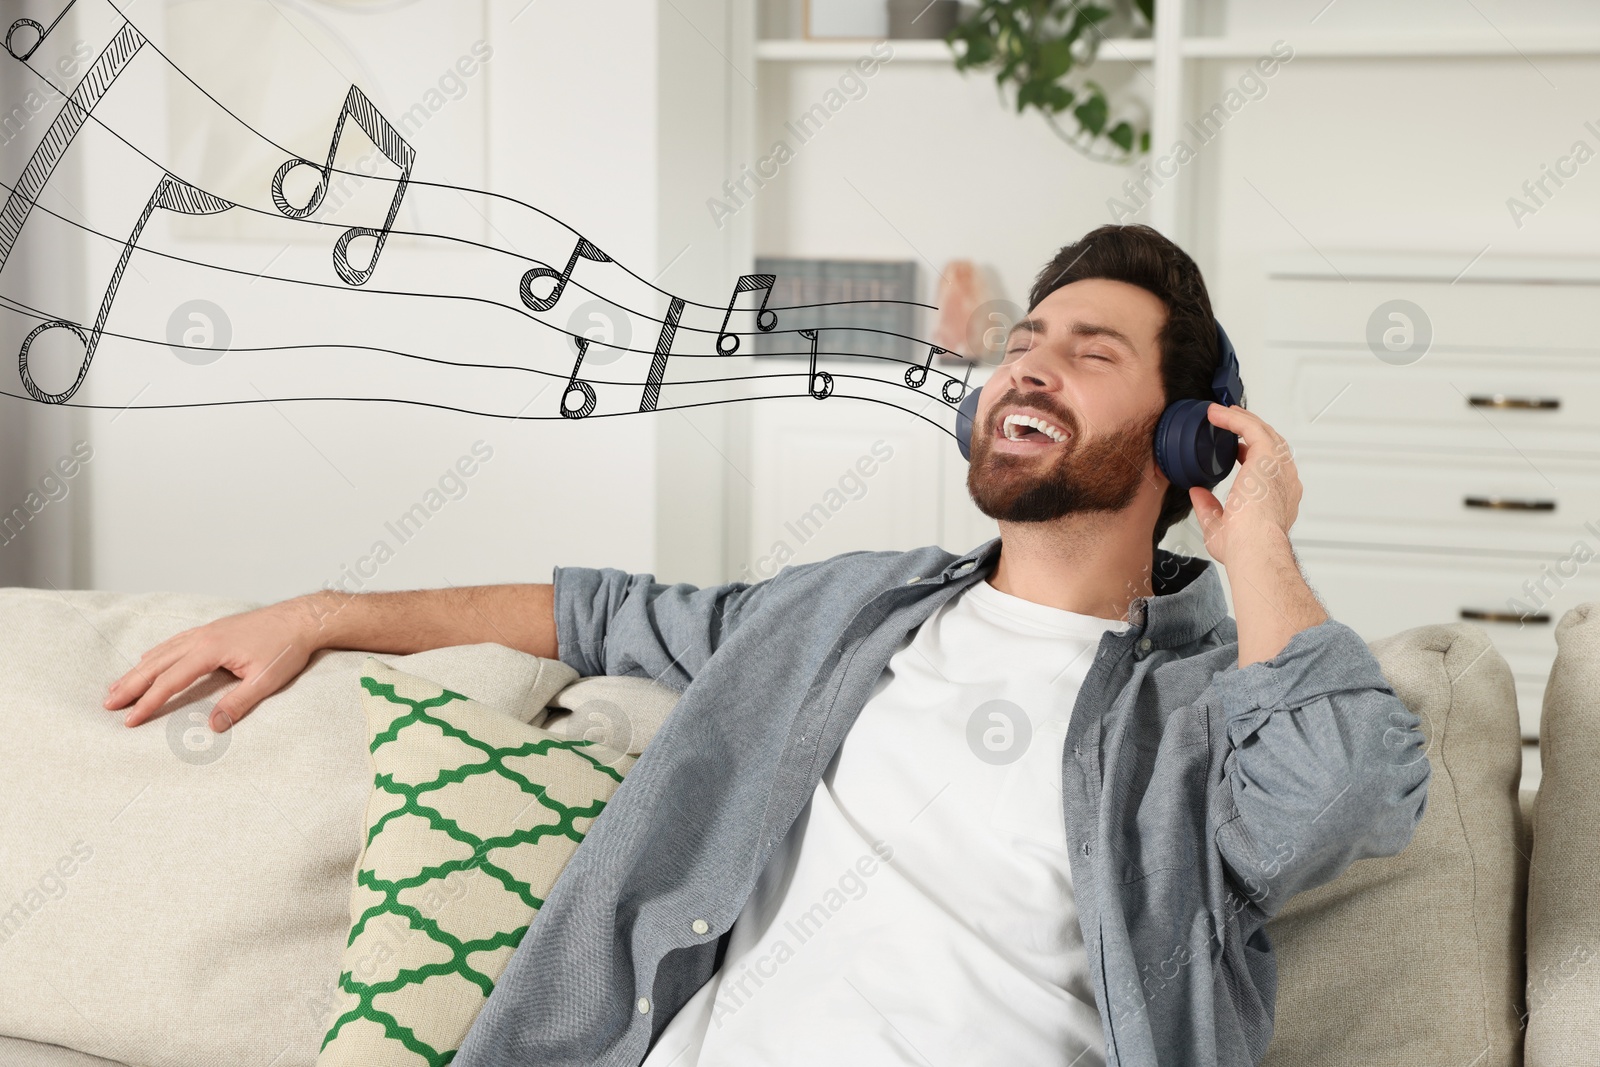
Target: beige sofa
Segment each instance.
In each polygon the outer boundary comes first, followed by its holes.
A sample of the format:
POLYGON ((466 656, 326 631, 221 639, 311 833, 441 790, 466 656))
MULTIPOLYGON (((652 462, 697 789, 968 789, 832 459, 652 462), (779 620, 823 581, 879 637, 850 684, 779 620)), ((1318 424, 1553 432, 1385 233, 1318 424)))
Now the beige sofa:
MULTIPOLYGON (((165 718, 131 731, 101 705, 105 687, 149 647, 174 632, 253 605, 211 597, 0 590, 0 737, 5 737, 0 803, 0 1058, 4 1067, 209 1067, 213 1064, 308 1067, 315 1062, 348 930, 350 884, 370 782, 357 686, 362 653, 320 653, 306 673, 226 735, 209 735, 204 714, 229 677, 207 678, 174 700, 165 718)), ((1434 772, 1427 811, 1413 842, 1399 857, 1359 862, 1333 883, 1295 898, 1269 929, 1279 954, 1280 988, 1270 1065, 1486 1066, 1600 1063, 1600 838, 1600 697, 1600 604, 1582 604, 1562 618, 1543 720, 1541 789, 1519 795, 1520 747, 1511 671, 1477 625, 1417 627, 1371 643, 1388 679, 1424 723, 1434 772)), ((642 752, 676 696, 646 681, 577 678, 569 668, 491 644, 380 659, 519 718, 642 752)))

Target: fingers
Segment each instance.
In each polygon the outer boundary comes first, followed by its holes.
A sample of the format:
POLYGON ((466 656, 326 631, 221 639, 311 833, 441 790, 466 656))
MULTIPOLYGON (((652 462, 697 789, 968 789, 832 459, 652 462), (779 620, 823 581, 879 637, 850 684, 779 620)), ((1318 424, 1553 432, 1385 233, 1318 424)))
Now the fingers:
POLYGON ((1208 420, 1213 424, 1229 430, 1240 437, 1239 463, 1242 467, 1254 457, 1265 457, 1262 461, 1275 469, 1278 465, 1293 467, 1293 451, 1286 439, 1257 414, 1237 406, 1226 406, 1213 402, 1207 409, 1208 420))
POLYGON ((125 724, 130 727, 137 726, 146 721, 163 706, 170 697, 186 688, 195 681, 216 669, 218 665, 211 657, 191 656, 174 664, 159 674, 124 717, 125 724))
POLYGON ((106 709, 113 710, 123 707, 144 693, 160 673, 182 656, 189 644, 188 637, 194 631, 188 630, 175 635, 146 651, 137 664, 108 687, 108 695, 103 705, 106 709))
POLYGON ((1202 527, 1206 527, 1222 514, 1223 508, 1217 497, 1209 490, 1202 487, 1191 487, 1190 492, 1191 504, 1202 527))
POLYGON ((1212 401, 1207 410, 1207 415, 1210 422, 1233 432, 1242 438, 1247 445, 1260 441, 1281 440, 1276 431, 1257 414, 1236 405, 1226 406, 1212 401))
POLYGON ((303 665, 287 654, 292 650, 292 645, 284 648, 266 667, 243 678, 240 684, 216 701, 211 718, 212 729, 217 732, 225 731, 248 715, 262 700, 276 692, 296 676, 303 665))

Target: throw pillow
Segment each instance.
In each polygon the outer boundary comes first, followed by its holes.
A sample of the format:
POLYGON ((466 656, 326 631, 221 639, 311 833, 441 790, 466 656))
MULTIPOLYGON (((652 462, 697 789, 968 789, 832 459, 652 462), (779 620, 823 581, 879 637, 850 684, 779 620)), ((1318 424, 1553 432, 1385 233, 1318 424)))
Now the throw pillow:
POLYGON ((1517 798, 1521 749, 1513 673, 1482 627, 1469 623, 1420 626, 1368 643, 1399 699, 1421 718, 1432 768, 1426 809, 1409 845, 1396 856, 1358 860, 1333 881, 1296 896, 1266 925, 1279 965, 1275 1033, 1261 1067, 1412 1067, 1418 1063, 1513 1067, 1520 1062, 1519 1018, 1523 960, 1523 905, 1527 871, 1517 798))
POLYGON ((449 1062, 574 851, 635 760, 590 740, 557 737, 447 689, 367 659, 361 678, 373 776, 363 853, 356 867, 350 905, 352 924, 319 1067, 438 1067, 449 1062))

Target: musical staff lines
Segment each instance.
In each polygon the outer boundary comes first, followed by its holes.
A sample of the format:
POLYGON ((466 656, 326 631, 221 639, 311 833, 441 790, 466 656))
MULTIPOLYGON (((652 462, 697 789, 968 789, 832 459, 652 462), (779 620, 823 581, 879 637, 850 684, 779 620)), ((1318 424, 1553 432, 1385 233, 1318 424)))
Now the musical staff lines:
MULTIPOLYGON (((328 359, 395 360, 410 370, 403 376, 370 375, 376 395, 235 398, 211 362, 173 368, 194 399, 128 406, 164 409, 288 400, 398 403, 502 417, 579 420, 784 397, 846 397, 898 408, 950 434, 956 407, 968 391, 973 364, 960 381, 933 364, 946 350, 894 331, 847 327, 804 329, 783 313, 821 305, 770 306, 776 274, 740 274, 725 301, 702 301, 655 286, 549 212, 504 194, 427 181, 417 170, 427 163, 358 85, 350 85, 339 107, 322 163, 272 141, 187 76, 109 0, 68 0, 50 22, 16 18, 5 37, 6 54, 48 83, 30 61, 71 10, 99 4, 119 23, 38 141, 0 208, 0 326, 19 326, 18 393, 1 387, 0 394, 52 405, 92 408, 108 406, 74 398, 117 354, 169 342, 122 323, 117 298, 136 255, 214 283, 247 276, 252 299, 270 308, 304 293, 343 302, 334 326, 296 328, 300 316, 260 315, 255 337, 237 331, 228 351, 246 359, 292 354, 275 366, 311 366, 310 353, 322 353, 326 375, 338 376, 328 359), (201 189, 140 145, 140 137, 110 125, 96 108, 115 87, 120 104, 103 112, 127 122, 118 80, 134 62, 163 64, 216 105, 216 122, 234 123, 287 158, 240 189, 201 189), (195 216, 248 211, 292 228, 329 227, 333 274, 293 256, 277 271, 230 264, 227 251, 196 255, 162 247, 161 230, 148 225, 159 211, 195 216), (118 222, 69 219, 40 202, 61 165, 90 124, 152 168, 150 176, 117 173, 130 193, 148 180, 156 183, 133 222, 118 222), (95 306, 77 314, 46 299, 22 300, 13 282, 28 265, 12 261, 19 246, 45 255, 65 226, 115 249, 115 263, 95 306), (395 228, 402 203, 446 194, 499 204, 495 229, 512 228, 530 255, 449 232, 411 232, 395 228), (472 352, 467 357, 405 325, 414 318, 436 320, 441 300, 477 324, 501 315, 500 330, 527 339, 511 346, 512 359, 472 352), (613 344, 579 335, 555 313, 580 301, 562 299, 571 287, 656 335, 654 347, 628 347, 633 330, 613 344), (824 332, 833 333, 837 349, 852 329, 910 340, 927 355, 913 362, 885 355, 854 373, 827 368, 824 332), (362 226, 334 220, 328 209, 330 184, 343 174, 386 183, 387 207, 362 226), (506 415, 499 385, 473 399, 461 383, 500 383, 509 374, 537 374, 563 383, 553 409, 506 415), (348 151, 352 123, 395 169, 392 177, 339 169, 341 145, 348 151), (82 351, 74 370, 38 363, 39 341, 54 332, 69 334, 82 351), (742 338, 776 334, 795 337, 795 351, 751 358, 742 338), (316 172, 309 194, 286 189, 302 167, 316 172), (557 367, 553 352, 570 341, 577 357, 557 367), (20 239, 31 218, 45 216, 50 228, 20 239), (352 245, 371 238, 371 258, 355 263, 352 245), (435 247, 454 250, 449 269, 430 254, 435 247), (430 385, 417 375, 430 367, 441 377, 430 385), (807 359, 804 371, 783 356, 807 359)), ((143 73, 125 84, 149 84, 143 73)))

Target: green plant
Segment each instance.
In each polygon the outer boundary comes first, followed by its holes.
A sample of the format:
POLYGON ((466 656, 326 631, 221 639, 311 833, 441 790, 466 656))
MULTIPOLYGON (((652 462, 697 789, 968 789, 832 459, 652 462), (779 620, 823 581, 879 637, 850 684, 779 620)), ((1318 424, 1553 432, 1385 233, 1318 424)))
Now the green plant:
POLYGON ((1037 109, 1061 138, 1088 157, 1107 162, 1123 162, 1149 150, 1149 131, 1146 123, 1119 117, 1112 122, 1111 104, 1103 87, 1082 73, 1092 63, 1104 34, 1100 24, 1117 15, 1120 22, 1154 27, 1153 0, 1108 0, 1109 5, 1078 0, 978 0, 976 8, 945 37, 956 53, 956 69, 996 68, 996 82, 1002 93, 1008 83, 1015 87, 1015 104, 1018 114, 1030 107, 1037 109), (1068 111, 1077 128, 1065 129, 1061 114, 1068 111), (1096 151, 1096 145, 1113 145, 1119 152, 1096 151))

